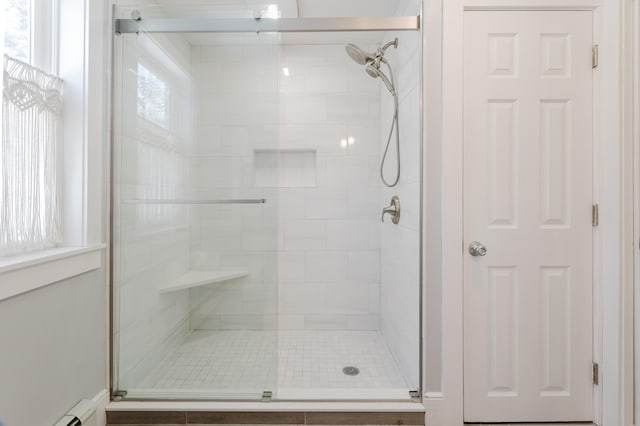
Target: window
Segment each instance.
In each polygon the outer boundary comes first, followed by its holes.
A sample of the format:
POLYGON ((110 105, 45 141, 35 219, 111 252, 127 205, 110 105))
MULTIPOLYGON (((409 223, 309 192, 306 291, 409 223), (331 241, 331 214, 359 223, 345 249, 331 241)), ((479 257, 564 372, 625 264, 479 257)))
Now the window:
MULTIPOLYGON (((186 153, 184 139, 176 125, 178 108, 171 108, 172 104, 185 96, 188 91, 180 83, 180 76, 166 67, 161 65, 163 61, 157 59, 167 55, 152 43, 148 47, 149 51, 142 51, 148 56, 143 63, 137 62, 137 117, 135 124, 136 163, 138 194, 139 198, 146 200, 157 200, 179 198, 180 190, 186 183, 186 153)), ((179 206, 167 204, 143 204, 137 207, 138 220, 143 229, 156 229, 163 226, 170 226, 180 221, 185 210, 179 206)))
POLYGON ((5 54, 21 61, 31 63, 31 26, 31 0, 5 0, 5 41, 4 50, 5 54))
MULTIPOLYGON (((106 232, 106 203, 104 195, 104 154, 108 127, 106 122, 108 99, 107 51, 109 42, 109 2, 86 0, 4 0, 2 4, 10 28, 4 27, 6 43, 15 56, 24 55, 15 61, 20 64, 28 62, 32 67, 23 67, 38 83, 34 86, 27 81, 15 86, 14 98, 22 100, 21 108, 35 100, 41 104, 31 112, 46 110, 49 115, 59 114, 53 133, 58 134, 55 155, 43 148, 41 135, 50 131, 46 126, 41 126, 46 132, 38 132, 38 155, 30 157, 38 159, 40 170, 32 175, 38 189, 31 191, 46 199, 50 193, 48 188, 55 188, 58 208, 47 210, 58 214, 58 237, 48 238, 26 250, 25 232, 15 232, 13 247, 0 255, 0 300, 20 294, 103 266, 106 232), (45 167, 39 157, 57 160, 45 167), (56 184, 52 186, 52 180, 45 177, 54 171, 56 184), (60 80, 64 80, 63 96, 58 91, 60 80), (41 91, 45 87, 44 102, 41 91), (51 240, 57 246, 52 248, 51 240)), ((32 232, 33 224, 54 223, 42 209, 26 222, 21 214, 17 214, 25 228, 32 232)), ((14 191, 26 182, 18 176, 10 183, 0 172, 0 186, 14 191)), ((6 226, 6 219, 0 216, 0 233, 6 226)), ((3 142, 0 149, 9 146, 3 142)), ((46 116, 38 113, 39 119, 46 116)))
POLYGON ((168 84, 139 62, 138 68, 137 103, 137 109, 138 115, 163 128, 168 129, 168 122, 169 114, 168 110, 169 102, 169 89, 168 84))
POLYGON ((55 22, 56 18, 57 0, 3 0, 5 16, 4 53, 13 58, 33 65, 47 72, 55 73, 57 47, 56 28, 55 22))
POLYGON ((52 19, 51 14, 36 0, 5 0, 5 13, 7 24, 5 31, 5 47, 3 88, 2 135, 2 144, 0 148, 0 246, 0 256, 17 254, 56 247, 60 239, 58 188, 59 148, 58 143, 61 126, 61 80, 35 67, 34 63, 51 66, 52 52, 44 45, 36 42, 41 36, 35 34, 43 29, 35 23, 36 18, 41 22, 52 19))

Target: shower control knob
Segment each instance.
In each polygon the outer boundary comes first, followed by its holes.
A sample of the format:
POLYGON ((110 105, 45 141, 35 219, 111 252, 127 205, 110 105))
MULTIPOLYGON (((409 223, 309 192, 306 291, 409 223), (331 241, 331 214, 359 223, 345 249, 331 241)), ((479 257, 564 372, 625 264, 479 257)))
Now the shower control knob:
POLYGON ((392 223, 397 224, 399 223, 400 215, 400 202, 398 196, 393 196, 391 201, 390 206, 383 208, 381 217, 381 221, 384 222, 384 217, 386 213, 391 216, 392 223))
POLYGON ((473 256, 485 256, 487 253, 487 248, 481 243, 476 241, 472 241, 469 246, 469 253, 473 256))

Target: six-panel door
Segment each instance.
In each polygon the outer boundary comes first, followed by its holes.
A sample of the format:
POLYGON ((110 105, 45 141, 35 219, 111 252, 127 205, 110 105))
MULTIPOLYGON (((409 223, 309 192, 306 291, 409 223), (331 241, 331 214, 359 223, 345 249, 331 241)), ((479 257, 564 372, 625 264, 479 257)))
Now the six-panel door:
POLYGON ((592 419, 592 215, 592 12, 582 11, 469 11, 465 13, 464 76, 464 232, 465 242, 464 378, 465 422, 588 421, 592 419), (472 256, 466 248, 474 240, 487 246, 486 256, 472 256))

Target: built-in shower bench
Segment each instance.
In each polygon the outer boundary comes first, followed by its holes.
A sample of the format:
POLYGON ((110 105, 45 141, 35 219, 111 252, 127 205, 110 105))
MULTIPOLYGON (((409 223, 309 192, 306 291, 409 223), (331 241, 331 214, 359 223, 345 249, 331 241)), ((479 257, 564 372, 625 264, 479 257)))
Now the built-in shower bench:
POLYGON ((164 294, 187 289, 230 280, 247 276, 249 275, 249 270, 238 268, 224 268, 226 269, 212 270, 196 270, 190 271, 174 280, 165 286, 159 289, 159 294, 164 294))

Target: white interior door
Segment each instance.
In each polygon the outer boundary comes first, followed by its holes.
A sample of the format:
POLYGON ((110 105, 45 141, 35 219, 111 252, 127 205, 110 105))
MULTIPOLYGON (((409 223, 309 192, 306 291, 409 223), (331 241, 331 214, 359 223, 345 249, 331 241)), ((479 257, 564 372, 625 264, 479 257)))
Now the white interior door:
POLYGON ((587 11, 469 11, 465 13, 464 76, 464 236, 465 240, 464 329, 464 394, 465 422, 484 422, 590 421, 593 417, 592 392, 592 13, 587 11), (486 256, 472 256, 467 249, 473 240, 486 245, 486 256))

